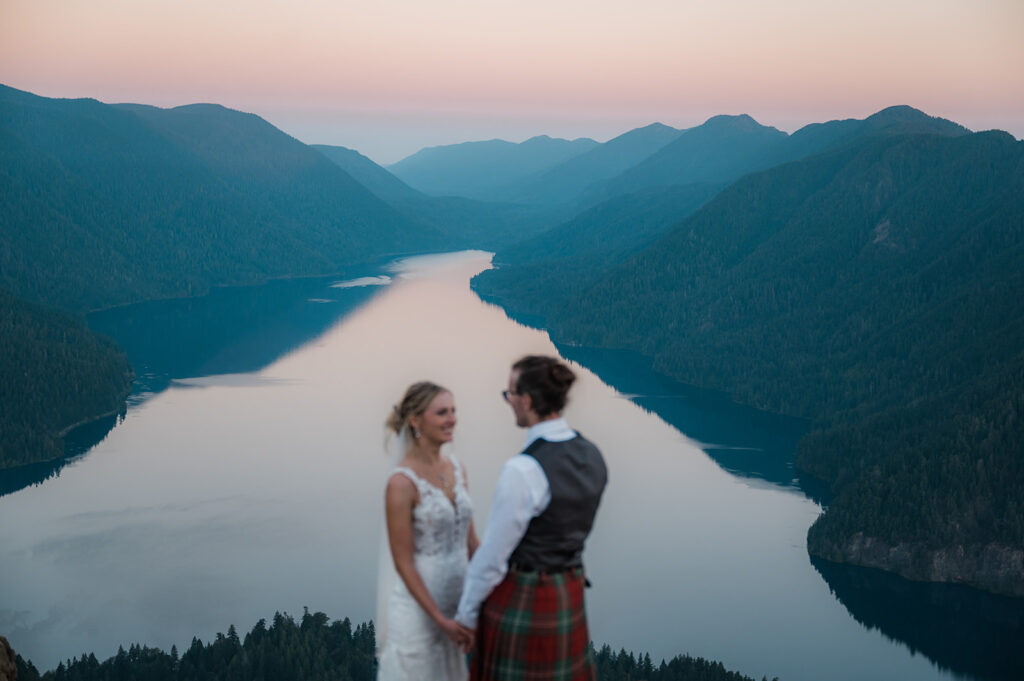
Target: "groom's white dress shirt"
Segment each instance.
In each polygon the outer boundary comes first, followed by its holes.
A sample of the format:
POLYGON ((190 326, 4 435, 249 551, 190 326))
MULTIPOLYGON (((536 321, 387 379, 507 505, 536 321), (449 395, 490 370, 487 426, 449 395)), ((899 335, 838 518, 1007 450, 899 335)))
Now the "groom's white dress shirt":
MULTIPOLYGON (((551 500, 550 486, 542 468, 534 457, 521 453, 508 460, 502 468, 498 479, 487 527, 482 542, 468 565, 463 591, 455 617, 456 621, 472 629, 476 628, 479 610, 484 600, 504 578, 507 572, 509 558, 524 536, 531 520, 545 510, 551 500)), ((536 440, 541 438, 550 442, 568 441, 578 434, 570 428, 563 417, 539 422, 527 431, 524 450, 536 440)))

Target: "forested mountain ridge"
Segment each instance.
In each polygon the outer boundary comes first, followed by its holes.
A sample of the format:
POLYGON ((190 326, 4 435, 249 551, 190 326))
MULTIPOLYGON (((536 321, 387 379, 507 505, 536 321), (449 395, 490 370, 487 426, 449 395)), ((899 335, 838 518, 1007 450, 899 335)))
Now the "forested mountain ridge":
POLYGON ((348 264, 364 262, 385 253, 441 247, 445 240, 438 230, 403 217, 319 153, 253 116, 211 105, 195 105, 167 110, 135 105, 110 106, 91 100, 53 100, 0 86, 0 284, 22 297, 79 310, 162 297, 198 294, 214 285, 253 283, 272 277, 336 272, 348 264))
POLYGON ((910 106, 900 105, 885 108, 864 119, 847 119, 809 124, 795 131, 777 152, 774 164, 806 157, 844 144, 855 143, 861 139, 871 136, 917 134, 933 134, 947 136, 969 135, 972 131, 954 122, 938 117, 931 116, 910 106))
POLYGON ((772 127, 762 125, 748 115, 712 117, 702 125, 683 131, 676 139, 642 162, 619 175, 591 188, 587 197, 590 202, 651 187, 688 184, 694 182, 731 182, 748 173, 762 170, 873 136, 924 133, 954 136, 970 133, 966 128, 944 119, 930 116, 909 106, 894 106, 882 110, 863 120, 851 119, 808 125, 789 135, 772 127))
POLYGON ((689 383, 727 391, 744 403, 813 419, 815 430, 801 444, 798 465, 828 480, 838 496, 809 533, 809 548, 814 555, 892 569, 913 578, 961 581, 1003 593, 1024 594, 1024 510, 1019 495, 1024 483, 1020 453, 1024 448, 1024 374, 1024 145, 1003 132, 957 136, 899 135, 870 136, 823 154, 747 176, 729 187, 666 236, 580 291, 572 283, 549 279, 548 292, 569 291, 547 317, 554 338, 566 342, 637 350, 653 358, 657 369, 689 383))

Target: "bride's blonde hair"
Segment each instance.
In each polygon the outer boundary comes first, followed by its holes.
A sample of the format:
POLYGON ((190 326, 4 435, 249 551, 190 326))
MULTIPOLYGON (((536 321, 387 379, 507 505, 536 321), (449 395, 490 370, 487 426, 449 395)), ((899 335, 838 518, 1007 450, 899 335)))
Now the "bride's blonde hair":
POLYGON ((397 435, 401 435, 402 431, 409 426, 409 417, 418 416, 424 413, 431 402, 439 394, 450 391, 440 385, 427 381, 420 381, 409 386, 400 402, 393 407, 385 422, 386 428, 397 435))

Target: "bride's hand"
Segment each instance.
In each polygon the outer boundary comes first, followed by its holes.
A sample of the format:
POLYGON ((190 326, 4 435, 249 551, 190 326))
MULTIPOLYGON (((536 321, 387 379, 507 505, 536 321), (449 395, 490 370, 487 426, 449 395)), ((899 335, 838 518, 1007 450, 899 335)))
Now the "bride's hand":
POLYGON ((460 632, 462 641, 457 643, 463 652, 468 653, 473 646, 475 635, 474 631, 456 622, 460 632))
POLYGON ((438 622, 439 626, 452 641, 461 648, 464 641, 464 636, 461 627, 454 619, 448 618, 441 618, 438 622))
POLYGON ((468 652, 472 648, 474 637, 474 632, 460 624, 453 619, 444 618, 437 623, 448 637, 464 652, 468 652))

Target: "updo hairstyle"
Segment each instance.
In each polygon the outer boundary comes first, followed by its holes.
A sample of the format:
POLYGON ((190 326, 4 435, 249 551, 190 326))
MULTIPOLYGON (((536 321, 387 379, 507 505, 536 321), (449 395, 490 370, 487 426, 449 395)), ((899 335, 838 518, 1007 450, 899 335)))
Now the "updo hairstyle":
POLYGON ((408 428, 410 416, 418 416, 424 413, 429 405, 437 395, 449 391, 445 388, 432 382, 426 381, 420 381, 409 386, 400 402, 393 407, 385 422, 386 428, 397 435, 401 434, 403 428, 408 428))
POLYGON ((519 372, 515 392, 530 395, 532 403, 532 407, 538 416, 545 417, 553 413, 561 412, 566 405, 568 392, 576 378, 574 372, 567 366, 556 358, 545 356, 532 355, 524 357, 513 364, 512 369, 519 372))

